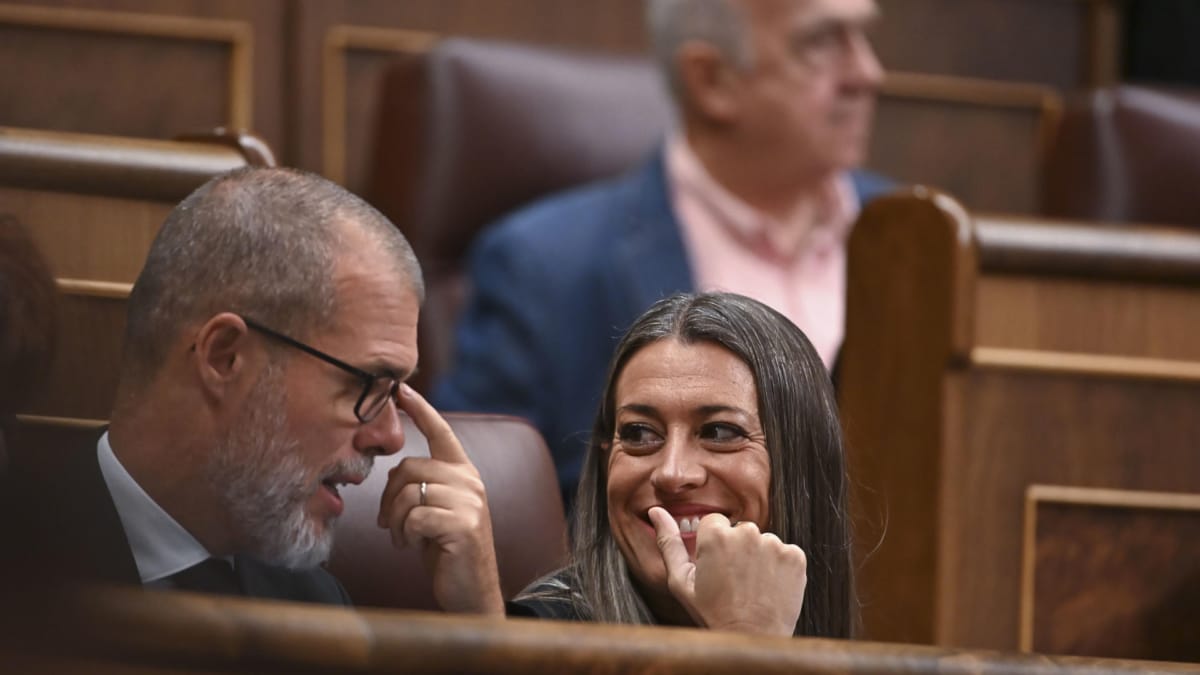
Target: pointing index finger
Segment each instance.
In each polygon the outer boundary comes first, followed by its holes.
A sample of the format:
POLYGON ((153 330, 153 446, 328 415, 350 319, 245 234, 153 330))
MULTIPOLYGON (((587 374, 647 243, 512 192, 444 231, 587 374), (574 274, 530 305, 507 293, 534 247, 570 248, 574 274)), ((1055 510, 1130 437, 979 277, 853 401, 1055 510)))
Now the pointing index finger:
POLYGON ((656 540, 664 561, 669 577, 686 583, 691 562, 681 536, 678 524, 672 516, 662 507, 656 506, 649 509, 648 516, 654 526, 656 534, 656 540))
POLYGON ((397 400, 400 408, 410 416, 417 428, 427 439, 431 458, 442 461, 454 463, 470 463, 470 459, 454 434, 448 422, 418 393, 408 385, 402 383, 399 388, 397 400))

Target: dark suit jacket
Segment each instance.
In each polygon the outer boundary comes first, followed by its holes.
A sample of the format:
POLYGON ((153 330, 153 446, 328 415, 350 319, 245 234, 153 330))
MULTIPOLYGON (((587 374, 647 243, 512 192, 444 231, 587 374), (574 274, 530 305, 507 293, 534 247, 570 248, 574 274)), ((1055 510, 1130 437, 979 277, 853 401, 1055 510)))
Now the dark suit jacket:
MULTIPOLYGON (((137 568, 116 510, 100 471, 95 442, 93 438, 90 446, 16 458, 4 485, 0 487, 5 516, 3 538, 5 549, 0 555, 8 565, 51 581, 61 579, 120 584, 141 584, 137 568)), ((235 566, 244 594, 250 597, 349 605, 349 598, 337 580, 324 569, 292 571, 240 555, 235 557, 235 566)))
MULTIPOLYGON (((675 292, 695 289, 679 227, 671 206, 661 151, 639 169, 612 180, 580 187, 536 203, 486 230, 472 248, 470 267, 473 293, 458 327, 454 370, 436 384, 431 398, 439 409, 505 413, 529 418, 541 431, 553 453, 565 497, 570 497, 578 478, 610 357, 621 334, 655 301, 675 292)), ((892 187, 885 178, 857 172, 853 180, 861 203, 892 187)))

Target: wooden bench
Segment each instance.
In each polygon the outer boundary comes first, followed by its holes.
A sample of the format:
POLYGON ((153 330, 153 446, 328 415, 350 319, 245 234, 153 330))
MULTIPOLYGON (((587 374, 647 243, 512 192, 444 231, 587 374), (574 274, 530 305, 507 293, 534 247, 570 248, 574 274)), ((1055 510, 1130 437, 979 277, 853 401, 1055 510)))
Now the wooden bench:
POLYGON ((529 620, 500 620, 426 613, 347 609, 165 592, 133 593, 103 592, 59 601, 53 617, 28 616, 21 624, 0 633, 0 651, 10 642, 8 652, 0 655, 19 672, 190 673, 407 673, 436 674, 616 673, 674 675, 807 673, 817 675, 865 675, 869 673, 909 673, 915 675, 974 675, 980 673, 1008 673, 1015 675, 1162 673, 1196 672, 1196 665, 1040 656, 824 639, 768 637, 698 630, 529 620), (31 635, 20 644, 11 646, 13 636, 31 635))
POLYGON ((1200 417, 1194 413, 1200 393, 1200 234, 1183 229, 1143 226, 1110 226, 976 216, 942 193, 921 189, 877 201, 865 210, 850 240, 846 342, 842 351, 841 408, 850 457, 865 630, 869 638, 1012 650, 1018 646, 1025 489, 1035 484, 1200 494, 1200 417))

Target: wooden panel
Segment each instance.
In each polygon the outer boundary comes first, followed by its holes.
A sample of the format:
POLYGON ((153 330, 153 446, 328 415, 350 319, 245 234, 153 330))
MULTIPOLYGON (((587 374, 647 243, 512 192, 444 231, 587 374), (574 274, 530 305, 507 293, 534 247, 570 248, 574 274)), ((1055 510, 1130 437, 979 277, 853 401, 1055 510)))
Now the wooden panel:
POLYGON ((44 191, 32 191, 0 187, 0 200, 5 210, 14 214, 29 228, 39 248, 43 252, 56 276, 61 277, 132 283, 136 279, 153 238, 173 205, 136 200, 82 195, 65 198, 62 194, 44 191))
POLYGON ((1000 80, 1039 83, 1066 90, 1112 80, 1117 72, 1118 47, 1114 8, 1121 0, 877 0, 884 16, 873 41, 885 66, 895 69, 1000 80))
POLYGON ((1108 657, 1200 661, 1200 549, 1200 495, 1089 489, 1036 485, 1027 489, 1024 537, 1021 648, 1026 651, 1108 657))
POLYGON ((976 335, 978 345, 1063 352, 1112 355, 1133 354, 1150 357, 1200 362, 1200 345, 1191 327, 1200 322, 1200 311, 1193 288, 1124 282, 1101 282, 1049 277, 995 276, 982 279, 978 287, 976 335), (1181 321, 1179 317, 1191 317, 1192 321, 1181 321))
POLYGON ((72 418, 107 419, 111 411, 120 371, 120 360, 125 330, 126 305, 129 289, 128 285, 114 285, 109 291, 81 288, 76 284, 60 281, 60 295, 58 301, 59 348, 42 387, 22 409, 25 414, 72 418))
POLYGON ((1002 217, 978 218, 975 232, 983 251, 980 266, 988 273, 978 281, 973 342, 977 349, 1028 350, 1091 357, 1124 357, 1169 361, 1182 373, 1188 372, 1187 363, 1200 367, 1200 347, 1193 338, 1200 315, 1195 302, 1195 290, 1200 274, 1200 241, 1192 229, 1157 226, 1126 228, 1084 226, 1068 222, 1002 217))
POLYGON ((887 79, 880 100, 867 166, 902 182, 926 184, 952 193, 971 209, 1032 214, 1038 209, 1041 171, 1049 137, 1061 113, 1061 100, 1052 89, 1026 84, 1011 84, 893 72, 887 79))
POLYGON ((1200 235, 1139 226, 1064 225, 974 218, 947 196, 919 190, 911 195, 883 198, 867 207, 850 240, 846 340, 842 350, 840 400, 853 479, 852 510, 856 519, 866 634, 869 638, 1006 649, 1016 647, 1021 501, 1026 485, 1036 483, 1200 493, 1199 421, 1191 412, 1200 396, 1200 353, 1188 338, 1200 331, 1200 235), (1093 243, 1082 252, 1045 243, 1057 236, 1093 243))
POLYGON ((0 5, 0 62, 21 63, 21 67, 0 70, 0 124, 150 138, 170 138, 178 134, 226 126, 257 131, 275 148, 283 145, 283 40, 285 0, 212 0, 20 0, 0 5))
POLYGON ((1035 483, 1178 492, 1200 492, 1200 454, 1195 451, 1195 440, 1200 437, 1200 418, 1192 413, 1200 396, 1200 381, 1182 382, 1026 371, 1022 369, 974 368, 948 375, 948 397, 957 403, 948 407, 941 463, 938 564, 937 643, 948 645, 970 645, 1009 649, 1018 647, 1021 552, 1025 489, 1035 483))

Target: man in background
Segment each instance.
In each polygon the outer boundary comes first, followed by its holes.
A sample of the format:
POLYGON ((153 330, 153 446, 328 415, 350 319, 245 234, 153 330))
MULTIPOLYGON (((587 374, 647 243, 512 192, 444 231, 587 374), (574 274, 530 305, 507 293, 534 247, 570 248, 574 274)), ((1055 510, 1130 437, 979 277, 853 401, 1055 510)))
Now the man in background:
POLYGON ((420 269, 409 245, 389 221, 360 199, 318 176, 287 169, 243 169, 211 180, 177 206, 164 222, 130 295, 122 370, 110 426, 99 439, 14 468, 18 534, 5 538, 19 568, 48 570, 59 578, 347 605, 342 585, 319 565, 329 557, 335 521, 345 507, 339 491, 363 481, 377 456, 398 452, 404 444, 402 409, 430 440, 430 458, 408 458, 391 474, 378 521, 399 545, 423 543, 437 601, 445 610, 489 614, 503 613, 486 498, 479 476, 442 418, 403 382, 417 366, 416 329, 424 289, 420 269))
POLYGON ((865 34, 879 13, 873 0, 649 0, 647 16, 654 51, 679 112, 677 128, 646 164, 626 176, 553 196, 513 215, 483 233, 472 253, 473 294, 459 326, 454 370, 434 389, 434 401, 442 409, 491 411, 526 416, 536 424, 553 450, 565 499, 571 501, 606 366, 617 337, 654 301, 674 291, 727 290, 757 298, 784 313, 805 331, 829 368, 834 364, 843 337, 845 242, 861 204, 888 186, 883 179, 854 171, 866 154, 876 91, 884 75, 865 34))

